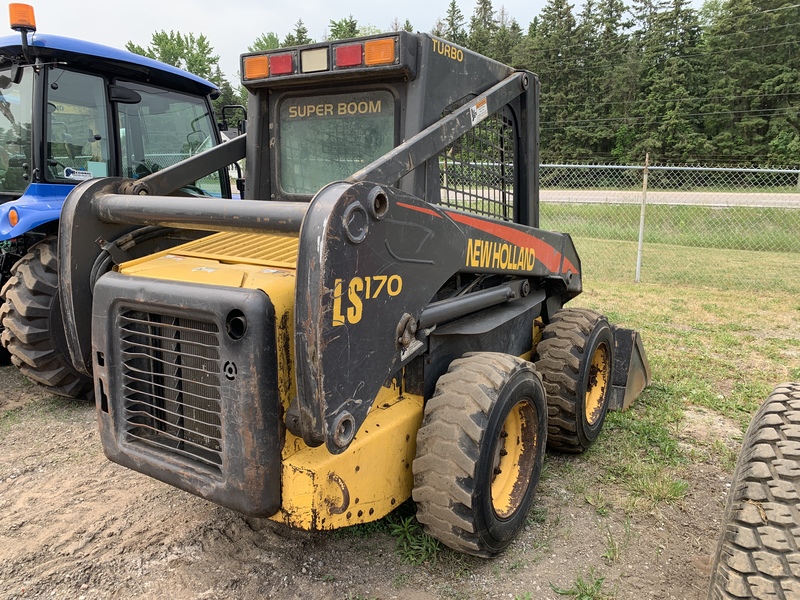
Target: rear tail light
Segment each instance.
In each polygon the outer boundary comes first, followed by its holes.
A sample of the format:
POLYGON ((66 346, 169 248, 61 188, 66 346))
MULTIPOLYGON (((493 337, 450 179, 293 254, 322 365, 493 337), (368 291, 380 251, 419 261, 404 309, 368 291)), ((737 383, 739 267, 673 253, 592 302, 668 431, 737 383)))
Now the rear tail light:
POLYGON ((335 65, 337 68, 358 66, 362 66, 362 58, 363 48, 361 44, 342 45, 335 48, 335 65))
POLYGON ((269 56, 269 73, 273 76, 293 74, 294 68, 293 53, 284 53, 286 54, 274 55, 269 56))

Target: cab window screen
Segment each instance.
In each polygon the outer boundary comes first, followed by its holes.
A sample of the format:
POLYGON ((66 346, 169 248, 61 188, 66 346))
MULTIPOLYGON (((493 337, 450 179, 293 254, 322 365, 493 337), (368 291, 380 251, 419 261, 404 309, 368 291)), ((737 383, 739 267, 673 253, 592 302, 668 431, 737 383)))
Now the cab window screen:
POLYGON ((372 91, 363 93, 287 98, 280 105, 280 182, 283 193, 301 195, 312 195, 328 183, 345 179, 384 154, 394 148, 395 109, 393 96, 388 91, 372 91))

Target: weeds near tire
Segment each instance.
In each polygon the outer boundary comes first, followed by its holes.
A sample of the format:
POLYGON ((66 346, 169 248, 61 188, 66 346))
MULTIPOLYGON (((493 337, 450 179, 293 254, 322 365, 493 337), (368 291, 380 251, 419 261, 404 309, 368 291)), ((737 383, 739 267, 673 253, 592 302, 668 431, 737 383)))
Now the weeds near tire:
POLYGON ((414 515, 404 517, 400 517, 390 524, 389 534, 396 539, 396 552, 404 563, 415 565, 426 563, 436 564, 442 546, 436 539, 424 532, 414 515))
POLYGON ((575 600, 606 600, 611 597, 605 594, 602 589, 606 578, 596 575, 594 568, 590 568, 588 575, 586 579, 580 575, 576 578, 575 582, 570 588, 562 589, 550 584, 551 589, 557 594, 565 596, 569 596, 575 600))

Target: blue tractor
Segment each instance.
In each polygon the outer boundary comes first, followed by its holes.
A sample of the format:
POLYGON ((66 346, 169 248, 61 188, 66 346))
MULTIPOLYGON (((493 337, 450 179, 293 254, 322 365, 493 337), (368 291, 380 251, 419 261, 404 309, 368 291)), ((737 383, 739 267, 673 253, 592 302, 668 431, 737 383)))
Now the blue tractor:
MULTIPOLYGON (((22 34, 0 38, 0 292, 4 303, 0 311, 2 348, 25 376, 57 395, 80 398, 92 392, 92 380, 74 370, 66 352, 60 306, 57 256, 59 220, 63 201, 75 185, 90 178, 114 176, 137 179, 221 143, 211 103, 220 93, 214 84, 184 71, 126 51, 59 36, 36 34, 32 7, 17 4, 11 6, 11 27, 22 34)), ((223 169, 188 186, 191 194, 230 198, 230 181, 223 169)))

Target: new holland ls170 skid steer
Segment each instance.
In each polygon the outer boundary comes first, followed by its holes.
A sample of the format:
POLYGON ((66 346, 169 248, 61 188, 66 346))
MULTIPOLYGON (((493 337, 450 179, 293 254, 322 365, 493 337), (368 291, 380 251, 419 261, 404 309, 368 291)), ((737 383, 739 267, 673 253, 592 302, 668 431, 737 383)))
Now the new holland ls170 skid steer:
POLYGON ((241 69, 249 95, 247 135, 138 180, 110 178, 82 183, 69 197, 62 215, 61 255, 64 318, 74 368, 94 377, 102 444, 109 459, 235 510, 316 531, 379 519, 411 496, 427 531, 454 549, 485 557, 499 553, 524 526, 542 465, 546 442, 561 451, 582 451, 597 438, 608 408, 625 408, 649 382, 649 368, 637 333, 612 327, 601 314, 562 306, 582 290, 580 261, 569 235, 538 229, 538 81, 532 73, 518 71, 427 34, 398 33, 243 55, 241 69), (246 200, 211 203, 163 194, 246 155, 246 200), (152 253, 153 241, 178 245, 152 253))

